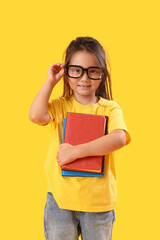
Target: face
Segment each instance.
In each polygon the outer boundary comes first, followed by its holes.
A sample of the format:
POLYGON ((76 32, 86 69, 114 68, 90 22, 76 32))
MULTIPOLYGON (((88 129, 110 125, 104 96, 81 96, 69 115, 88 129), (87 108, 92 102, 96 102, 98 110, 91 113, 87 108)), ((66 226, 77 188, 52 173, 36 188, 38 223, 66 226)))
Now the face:
MULTIPOLYGON (((72 78, 68 77, 68 82, 74 93, 75 98, 80 102, 84 102, 85 99, 87 105, 87 101, 90 100, 90 102, 95 102, 96 96, 95 98, 95 93, 100 84, 102 80, 103 79, 97 80, 93 80, 88 78, 86 71, 84 71, 83 75, 79 78, 72 78)), ((72 55, 69 65, 78 65, 84 67, 82 68, 87 68, 92 66, 99 67, 98 63, 94 55, 86 51, 78 51, 72 55)))

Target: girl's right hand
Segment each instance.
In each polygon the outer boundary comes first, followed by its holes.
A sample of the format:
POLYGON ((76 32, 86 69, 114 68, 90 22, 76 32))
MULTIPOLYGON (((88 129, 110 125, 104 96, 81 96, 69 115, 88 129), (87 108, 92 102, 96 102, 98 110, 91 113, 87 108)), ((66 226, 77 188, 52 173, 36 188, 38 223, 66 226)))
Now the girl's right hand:
POLYGON ((63 76, 64 74, 64 64, 60 63, 53 63, 49 68, 48 70, 47 79, 49 81, 54 85, 56 85, 63 76))

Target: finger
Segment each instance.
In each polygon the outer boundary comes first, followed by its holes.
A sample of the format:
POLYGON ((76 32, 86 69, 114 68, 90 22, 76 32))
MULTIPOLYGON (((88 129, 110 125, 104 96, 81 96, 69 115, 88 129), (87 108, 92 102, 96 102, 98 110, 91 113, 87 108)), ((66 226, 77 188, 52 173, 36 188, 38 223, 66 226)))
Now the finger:
POLYGON ((60 63, 53 63, 50 67, 49 69, 53 71, 56 71, 56 73, 60 72, 60 71, 64 66, 64 64, 60 63))
POLYGON ((56 66, 60 66, 61 67, 65 65, 62 63, 53 63, 50 67, 56 66))
POLYGON ((58 163, 60 167, 61 166, 64 165, 60 162, 58 163))
POLYGON ((54 66, 50 68, 50 70, 56 73, 56 74, 60 72, 61 71, 61 67, 57 66, 54 66))
POLYGON ((59 160, 57 161, 58 165, 61 165, 61 161, 59 160))
POLYGON ((61 68, 64 68, 65 64, 61 63, 61 68))
POLYGON ((61 69, 64 68, 64 64, 60 63, 55 63, 51 65, 50 68, 57 68, 61 69))
POLYGON ((64 147, 65 144, 60 144, 60 148, 64 147))
POLYGON ((63 77, 64 73, 64 69, 62 69, 62 70, 59 74, 61 78, 63 77))
POLYGON ((59 158, 57 161, 58 165, 60 162, 59 158))

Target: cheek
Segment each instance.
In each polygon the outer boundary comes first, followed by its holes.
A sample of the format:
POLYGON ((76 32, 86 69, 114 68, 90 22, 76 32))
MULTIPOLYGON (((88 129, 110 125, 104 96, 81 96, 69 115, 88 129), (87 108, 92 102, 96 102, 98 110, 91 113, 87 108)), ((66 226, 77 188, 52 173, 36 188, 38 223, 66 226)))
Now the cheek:
POLYGON ((74 88, 77 84, 77 83, 76 79, 72 79, 68 78, 68 82, 71 88, 74 88))

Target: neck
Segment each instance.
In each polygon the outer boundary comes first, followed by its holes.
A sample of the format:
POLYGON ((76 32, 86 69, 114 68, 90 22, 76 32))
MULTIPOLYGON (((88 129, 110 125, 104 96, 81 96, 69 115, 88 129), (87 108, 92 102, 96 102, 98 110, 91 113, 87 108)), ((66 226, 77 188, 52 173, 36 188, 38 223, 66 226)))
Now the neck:
POLYGON ((98 102, 99 100, 99 98, 94 95, 95 96, 81 96, 81 97, 76 95, 75 93, 74 96, 77 102, 78 101, 80 104, 85 105, 94 104, 98 102))

